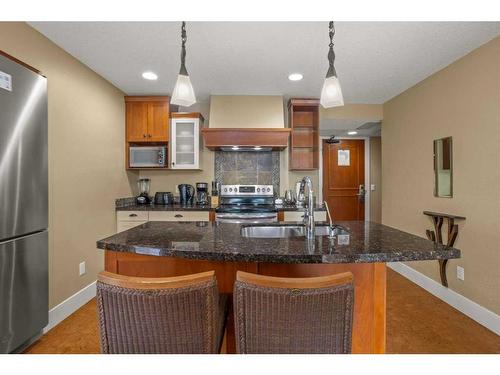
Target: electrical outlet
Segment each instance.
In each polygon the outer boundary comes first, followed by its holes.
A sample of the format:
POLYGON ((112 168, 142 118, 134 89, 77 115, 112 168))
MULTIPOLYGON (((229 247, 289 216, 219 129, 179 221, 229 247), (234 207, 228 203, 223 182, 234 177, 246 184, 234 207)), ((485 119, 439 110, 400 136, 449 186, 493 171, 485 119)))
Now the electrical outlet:
POLYGON ((464 268, 460 266, 457 266, 457 278, 460 280, 464 281, 464 268))
POLYGON ((79 275, 81 276, 85 274, 86 272, 86 265, 85 261, 79 264, 79 275))
POLYGON ((371 191, 375 191, 376 189, 376 188, 375 184, 371 184, 371 191))

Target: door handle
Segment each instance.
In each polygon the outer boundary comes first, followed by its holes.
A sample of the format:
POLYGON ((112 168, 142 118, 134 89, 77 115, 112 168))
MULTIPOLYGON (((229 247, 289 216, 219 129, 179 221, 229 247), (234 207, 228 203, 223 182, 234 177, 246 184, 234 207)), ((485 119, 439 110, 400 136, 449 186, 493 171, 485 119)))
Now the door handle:
POLYGON ((134 214, 129 214, 129 217, 137 217, 137 214, 136 214, 132 213, 134 214))
POLYGON ((365 196, 366 192, 365 188, 363 184, 360 184, 359 186, 358 193, 356 194, 361 201, 364 201, 365 196))
POLYGON ((184 216, 180 214, 177 214, 173 216, 176 218, 181 218, 184 216))

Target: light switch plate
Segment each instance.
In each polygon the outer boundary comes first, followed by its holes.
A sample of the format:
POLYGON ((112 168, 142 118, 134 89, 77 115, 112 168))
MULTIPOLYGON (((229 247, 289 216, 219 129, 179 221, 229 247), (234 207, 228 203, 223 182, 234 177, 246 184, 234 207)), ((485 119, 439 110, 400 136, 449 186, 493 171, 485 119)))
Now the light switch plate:
POLYGON ((460 280, 464 281, 464 268, 460 266, 457 266, 457 278, 460 280))
POLYGON ((371 184, 370 189, 372 190, 370 191, 375 191, 376 189, 376 188, 375 184, 371 184))
POLYGON ((85 261, 79 264, 79 275, 81 276, 85 274, 86 272, 86 265, 85 261))

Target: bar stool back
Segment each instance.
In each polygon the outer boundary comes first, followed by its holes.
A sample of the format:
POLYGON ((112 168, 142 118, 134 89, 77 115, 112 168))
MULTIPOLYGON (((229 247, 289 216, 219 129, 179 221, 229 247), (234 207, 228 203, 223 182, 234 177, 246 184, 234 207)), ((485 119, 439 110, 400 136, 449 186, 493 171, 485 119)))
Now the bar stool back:
POLYGON ((97 300, 100 334, 101 352, 106 353, 119 353, 123 354, 144 353, 219 353, 227 315, 227 297, 219 295, 214 271, 183 276, 166 278, 145 278, 124 276, 102 271, 98 276, 97 289, 97 300))
POLYGON ((353 275, 349 272, 328 276, 308 278, 281 278, 252 274, 238 271, 234 289, 235 323, 237 352, 242 354, 287 353, 351 353, 354 296, 353 275))

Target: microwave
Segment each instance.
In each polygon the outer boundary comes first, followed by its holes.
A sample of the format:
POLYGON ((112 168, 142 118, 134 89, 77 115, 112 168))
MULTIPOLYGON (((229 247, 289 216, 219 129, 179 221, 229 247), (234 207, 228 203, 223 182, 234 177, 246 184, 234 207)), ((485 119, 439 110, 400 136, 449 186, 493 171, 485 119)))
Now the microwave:
POLYGON ((130 146, 129 149, 129 165, 131 168, 142 167, 166 167, 166 146, 130 146))

